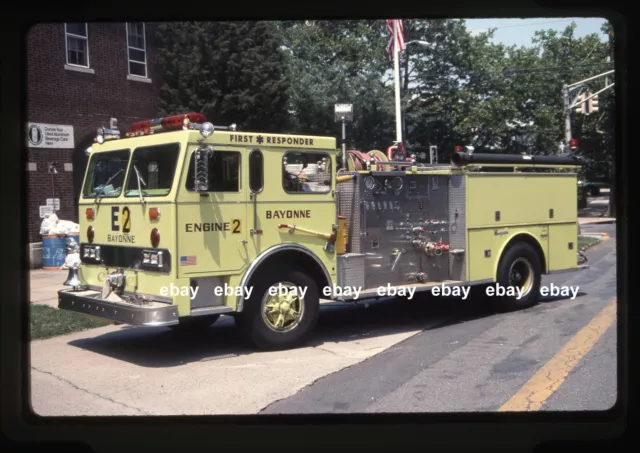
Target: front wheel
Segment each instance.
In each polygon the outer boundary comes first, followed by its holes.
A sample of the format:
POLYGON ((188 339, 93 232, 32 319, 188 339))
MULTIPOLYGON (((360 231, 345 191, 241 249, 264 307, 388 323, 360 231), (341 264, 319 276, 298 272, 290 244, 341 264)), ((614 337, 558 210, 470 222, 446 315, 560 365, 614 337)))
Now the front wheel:
POLYGON ((253 286, 254 290, 251 298, 246 300, 244 310, 236 315, 236 322, 246 340, 256 348, 264 350, 280 350, 294 347, 305 341, 315 326, 319 315, 319 290, 314 281, 302 271, 298 269, 283 269, 272 272, 268 270, 263 271, 256 279, 253 286))
POLYGON ((500 260, 498 270, 496 291, 494 299, 499 310, 505 312, 523 309, 533 306, 537 303, 541 282, 542 267, 539 255, 531 245, 525 242, 517 242, 508 249, 500 260))

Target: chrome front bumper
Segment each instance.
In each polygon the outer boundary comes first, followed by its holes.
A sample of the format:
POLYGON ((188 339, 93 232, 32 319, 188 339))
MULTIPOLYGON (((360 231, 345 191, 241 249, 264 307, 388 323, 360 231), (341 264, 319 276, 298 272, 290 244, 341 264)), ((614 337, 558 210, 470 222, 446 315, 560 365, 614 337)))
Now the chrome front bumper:
POLYGON ((58 308, 112 320, 125 324, 147 326, 165 326, 179 324, 177 306, 154 302, 144 305, 139 305, 107 301, 100 299, 101 293, 93 290, 80 291, 62 290, 58 292, 58 308))

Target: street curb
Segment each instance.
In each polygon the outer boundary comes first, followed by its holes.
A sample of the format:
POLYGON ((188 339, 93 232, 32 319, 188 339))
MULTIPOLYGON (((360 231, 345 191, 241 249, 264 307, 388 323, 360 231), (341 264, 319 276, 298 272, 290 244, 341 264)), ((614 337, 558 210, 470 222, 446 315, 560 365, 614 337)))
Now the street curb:
POLYGON ((603 240, 607 240, 611 238, 610 237, 607 233, 590 233, 588 234, 581 234, 581 236, 586 237, 591 237, 597 239, 603 240))
POLYGON ((585 225, 604 224, 612 224, 616 223, 616 220, 597 220, 593 221, 579 222, 580 225, 585 225))

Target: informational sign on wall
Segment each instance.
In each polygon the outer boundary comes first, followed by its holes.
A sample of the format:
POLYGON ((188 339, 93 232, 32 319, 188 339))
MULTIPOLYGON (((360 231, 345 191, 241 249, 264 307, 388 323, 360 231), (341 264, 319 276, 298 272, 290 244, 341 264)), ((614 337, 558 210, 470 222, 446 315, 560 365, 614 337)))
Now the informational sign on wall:
POLYGON ((39 208, 40 214, 40 218, 44 218, 48 215, 52 214, 53 212, 53 207, 49 206, 40 206, 39 208))
POLYGON ((51 207, 53 210, 58 211, 60 210, 60 199, 58 198, 54 198, 56 199, 47 199, 46 202, 46 206, 51 207))
POLYGON ((67 125, 57 125, 38 123, 28 123, 27 132, 27 139, 28 147, 33 148, 62 148, 71 149, 75 147, 73 126, 67 125))

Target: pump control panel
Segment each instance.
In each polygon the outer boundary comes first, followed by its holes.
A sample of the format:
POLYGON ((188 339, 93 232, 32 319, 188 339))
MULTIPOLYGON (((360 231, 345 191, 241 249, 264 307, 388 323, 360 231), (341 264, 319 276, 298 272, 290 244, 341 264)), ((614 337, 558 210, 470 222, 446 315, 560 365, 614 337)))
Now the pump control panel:
POLYGON ((362 227, 361 250, 366 256, 365 265, 365 282, 368 287, 379 285, 448 280, 449 268, 448 246, 449 242, 448 214, 448 176, 409 175, 398 172, 375 172, 361 179, 362 207, 362 227))

